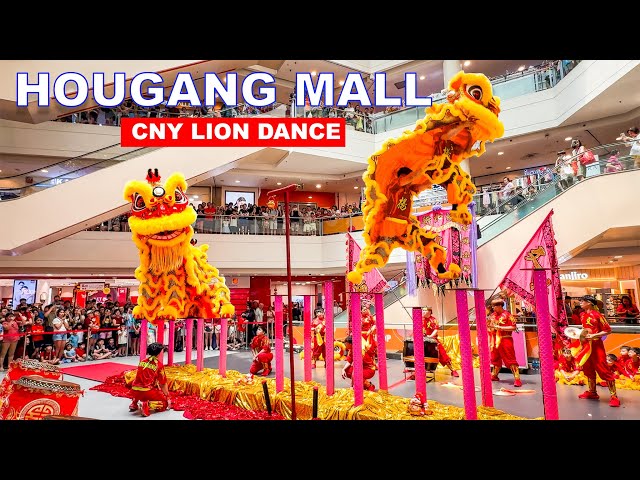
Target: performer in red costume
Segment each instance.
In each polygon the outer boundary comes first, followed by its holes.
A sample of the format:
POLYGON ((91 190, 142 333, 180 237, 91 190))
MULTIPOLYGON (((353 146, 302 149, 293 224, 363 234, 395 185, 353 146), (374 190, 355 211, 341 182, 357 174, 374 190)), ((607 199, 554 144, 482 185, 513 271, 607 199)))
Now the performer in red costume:
POLYGON ((254 356, 253 361, 250 367, 250 373, 256 375, 262 371, 262 375, 266 376, 270 374, 272 370, 271 366, 271 362, 273 359, 273 354, 270 347, 270 342, 264 331, 263 327, 259 326, 256 329, 256 333, 251 342, 251 350, 254 356))
POLYGON ((432 314, 432 309, 428 307, 422 310, 423 336, 431 338, 436 340, 438 345, 438 358, 441 365, 449 368, 453 377, 460 377, 456 370, 452 367, 451 360, 442 344, 438 338, 438 322, 432 314))
POLYGON ((493 312, 488 316, 487 320, 490 343, 491 357, 491 361, 493 369, 491 378, 494 382, 499 380, 498 375, 503 364, 512 371, 514 378, 514 386, 519 387, 523 385, 520 379, 519 368, 515 354, 512 333, 516 328, 515 320, 511 314, 503 309, 504 303, 503 299, 497 298, 492 301, 491 305, 493 312))
POLYGON ((158 411, 163 411, 169 408, 169 395, 164 367, 158 356, 167 348, 159 343, 151 343, 147 348, 147 358, 139 362, 137 373, 132 385, 133 400, 128 409, 132 412, 137 411, 139 407, 138 402, 142 402, 142 416, 148 417, 152 409, 158 411))
POLYGON ((377 348, 376 331, 376 324, 375 317, 371 313, 369 307, 365 305, 361 310, 361 329, 363 341, 366 343, 367 347, 377 348))
POLYGON ((321 359, 324 361, 326 367, 326 353, 325 334, 326 330, 325 317, 324 313, 319 312, 313 321, 311 326, 312 332, 313 347, 312 352, 312 368, 316 368, 316 362, 321 359))
MULTIPOLYGON (((362 356, 363 366, 363 389, 373 391, 375 390, 375 385, 369 381, 374 375, 377 368, 375 354, 375 348, 363 344, 363 352, 362 356)), ((345 344, 346 362, 342 371, 342 378, 345 379, 347 378, 351 379, 351 384, 353 387, 353 352, 352 337, 348 335, 343 342, 345 344)))
POLYGON ((622 370, 623 374, 628 377, 632 379, 637 375, 640 368, 640 356, 638 355, 640 352, 640 348, 636 347, 633 347, 628 349, 628 359, 624 363, 622 370))
POLYGON ((577 384, 580 385, 584 385, 584 380, 580 376, 580 369, 574 357, 573 356, 570 348, 566 348, 562 351, 562 355, 558 361, 554 374, 556 382, 571 385, 577 384))
POLYGON ((609 405, 613 407, 620 407, 620 401, 617 396, 616 390, 615 377, 607 363, 606 358, 606 352, 602 338, 611 332, 611 327, 601 313, 595 309, 597 302, 596 298, 592 296, 586 295, 580 299, 580 305, 584 310, 580 316, 582 327, 588 331, 583 337, 587 348, 583 349, 585 352, 580 360, 583 372, 588 381, 588 390, 578 396, 582 399, 599 399, 596 389, 596 372, 601 379, 607 383, 611 396, 609 405))

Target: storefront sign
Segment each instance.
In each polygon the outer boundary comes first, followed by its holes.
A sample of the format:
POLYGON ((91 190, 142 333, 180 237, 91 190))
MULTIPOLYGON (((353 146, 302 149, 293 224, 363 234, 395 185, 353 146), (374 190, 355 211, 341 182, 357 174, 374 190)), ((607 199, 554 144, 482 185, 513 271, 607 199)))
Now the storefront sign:
POLYGON ((585 280, 589 278, 589 275, 586 273, 581 273, 573 271, 569 273, 560 274, 560 280, 585 280))

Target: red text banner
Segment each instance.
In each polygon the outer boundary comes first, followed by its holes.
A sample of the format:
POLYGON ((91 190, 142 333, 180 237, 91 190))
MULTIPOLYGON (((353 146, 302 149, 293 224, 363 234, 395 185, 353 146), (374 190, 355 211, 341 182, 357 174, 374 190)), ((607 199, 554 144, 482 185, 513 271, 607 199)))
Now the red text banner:
POLYGON ((345 118, 121 118, 121 146, 126 147, 303 147, 346 147, 345 134, 345 118))

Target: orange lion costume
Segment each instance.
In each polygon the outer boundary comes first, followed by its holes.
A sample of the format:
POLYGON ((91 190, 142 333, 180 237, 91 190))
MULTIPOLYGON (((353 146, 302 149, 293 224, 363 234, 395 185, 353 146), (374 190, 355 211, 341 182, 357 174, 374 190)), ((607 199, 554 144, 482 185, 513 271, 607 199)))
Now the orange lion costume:
POLYGON ((425 118, 418 121, 413 131, 407 131, 399 138, 387 140, 379 151, 369 157, 367 170, 364 175, 366 200, 363 210, 365 225, 363 235, 366 244, 354 269, 348 275, 348 280, 354 284, 361 283, 364 273, 385 266, 392 251, 397 247, 410 251, 419 251, 443 279, 459 278, 461 268, 452 262, 446 270, 446 249, 435 242, 436 234, 424 230, 412 213, 412 198, 437 183, 447 189, 448 200, 452 205, 451 220, 464 224, 470 224, 472 220, 468 207, 476 190, 468 174, 460 168, 460 163, 467 158, 484 154, 486 142, 495 140, 504 134, 504 126, 498 118, 500 99, 492 96, 492 86, 485 75, 460 72, 449 82, 448 103, 433 105, 427 109, 425 118))

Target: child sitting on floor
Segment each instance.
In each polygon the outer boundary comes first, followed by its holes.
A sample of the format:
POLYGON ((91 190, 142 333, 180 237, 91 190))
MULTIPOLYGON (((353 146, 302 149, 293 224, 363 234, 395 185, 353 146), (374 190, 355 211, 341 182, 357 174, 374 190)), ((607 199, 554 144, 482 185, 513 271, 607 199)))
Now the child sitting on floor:
POLYGON ((558 365, 554 375, 557 383, 571 385, 584 385, 585 383, 583 376, 571 351, 568 347, 562 350, 562 356, 558 360, 558 365))

